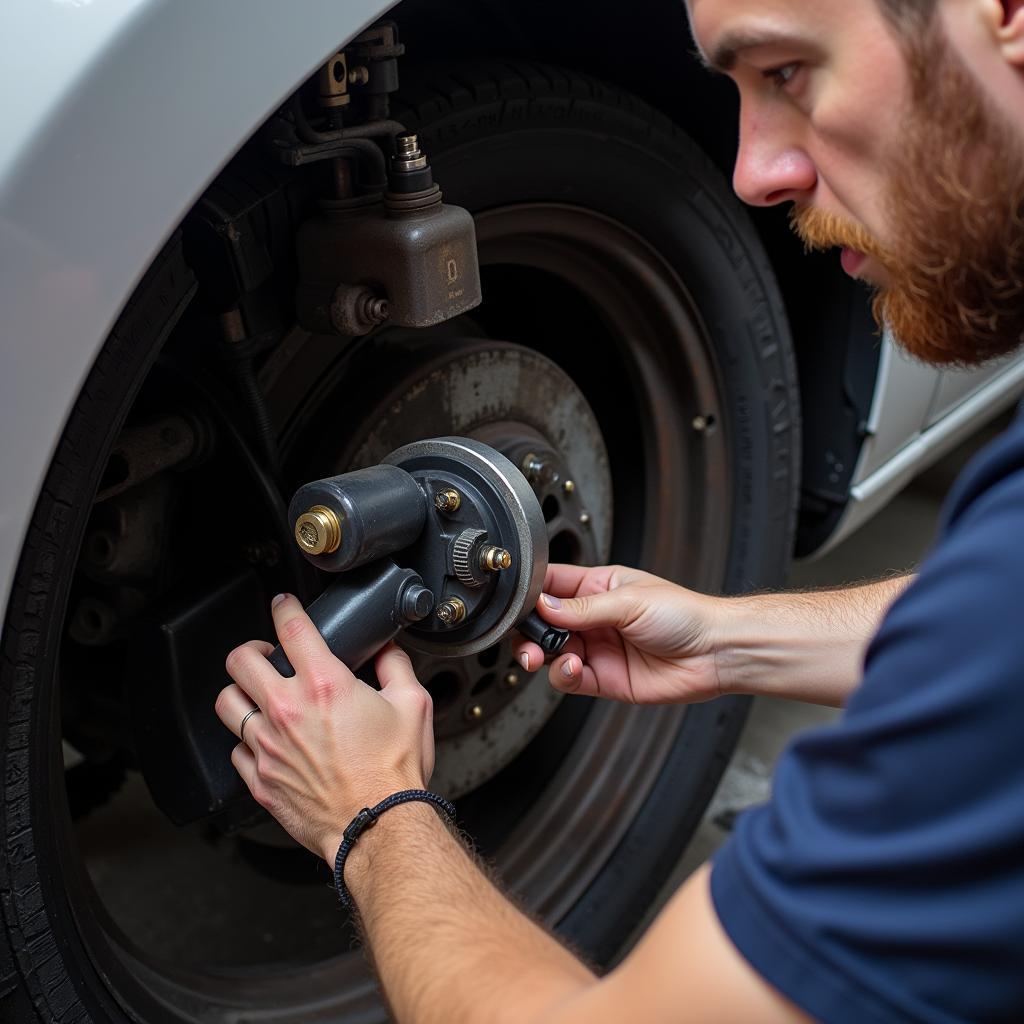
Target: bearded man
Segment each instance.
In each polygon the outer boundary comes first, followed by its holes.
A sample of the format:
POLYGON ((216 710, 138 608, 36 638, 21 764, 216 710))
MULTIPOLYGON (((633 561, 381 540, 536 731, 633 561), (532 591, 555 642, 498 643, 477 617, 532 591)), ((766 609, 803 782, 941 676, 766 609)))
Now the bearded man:
MULTIPOLYGON (((824 593, 709 598, 624 567, 550 567, 539 611, 575 636, 549 672, 560 690, 634 702, 699 701, 725 693, 767 693, 846 707, 839 723, 798 740, 778 765, 771 802, 744 814, 726 847, 686 882, 622 964, 601 979, 519 911, 489 882, 432 807, 414 801, 389 809, 352 849, 342 872, 394 1015, 400 1021, 618 1022, 623 1021, 1007 1021, 1024 1019, 1024 622, 1018 603, 1024 573, 1024 426, 1019 421, 969 468, 949 501, 941 538, 917 577, 824 593)), ((734 188, 751 205, 793 204, 793 226, 811 248, 840 247, 844 269, 876 286, 876 315, 911 353, 937 364, 973 364, 1013 351, 1024 339, 1024 0, 688 0, 695 38, 708 66, 733 78, 741 95, 741 129, 734 188)), ((234 684, 217 700, 220 717, 233 731, 253 704, 280 712, 256 716, 232 759, 254 794, 298 840, 333 864, 346 822, 391 792, 423 787, 431 767, 430 703, 403 653, 392 647, 378 657, 379 693, 362 684, 332 657, 294 597, 275 598, 276 630, 299 678, 284 682, 264 658, 270 645, 246 644, 228 659, 234 684), (298 684, 320 698, 299 709, 281 697, 298 684)), ((542 650, 524 641, 518 652, 527 670, 541 666, 542 650)))

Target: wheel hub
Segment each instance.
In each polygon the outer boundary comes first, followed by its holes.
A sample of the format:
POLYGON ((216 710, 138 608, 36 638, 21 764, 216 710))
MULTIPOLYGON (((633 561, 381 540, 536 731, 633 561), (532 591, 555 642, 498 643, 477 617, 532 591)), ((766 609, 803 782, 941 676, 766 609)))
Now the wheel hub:
MULTIPOLYGON (((331 473, 375 464, 383 454, 432 432, 472 437, 495 447, 523 470, 541 503, 547 526, 552 560, 596 564, 608 558, 611 536, 611 481, 603 439, 594 416, 581 392, 557 365, 532 350, 496 342, 461 342, 404 374, 397 382, 391 376, 386 393, 361 414, 356 432, 333 458, 331 473)), ((410 651, 417 674, 433 696, 437 762, 431 785, 454 797, 478 786, 509 764, 551 717, 562 696, 548 686, 545 672, 527 673, 514 659, 511 640, 507 639, 469 659, 442 659, 410 651)))

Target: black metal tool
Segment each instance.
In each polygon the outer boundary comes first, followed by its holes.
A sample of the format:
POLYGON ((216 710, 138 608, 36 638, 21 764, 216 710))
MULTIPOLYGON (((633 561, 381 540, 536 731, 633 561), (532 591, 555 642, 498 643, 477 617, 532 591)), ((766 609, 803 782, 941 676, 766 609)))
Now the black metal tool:
MULTIPOLYGON (((479 654, 517 626, 550 656, 561 650, 570 634, 545 623, 534 611, 547 567, 547 529, 537 498, 518 468, 493 448, 467 438, 441 438, 409 444, 388 456, 379 466, 309 483, 297 490, 288 510, 298 546, 315 567, 340 574, 339 581, 307 609, 334 654, 355 669, 401 630, 405 646, 446 658, 479 654)), ((270 658, 276 665, 290 669, 279 648, 270 658)))
MULTIPOLYGON (((357 669, 400 632, 405 647, 440 657, 454 658, 482 653, 516 627, 552 656, 561 650, 569 634, 544 622, 534 611, 544 580, 548 558, 547 528, 537 497, 518 469, 495 449, 467 438, 441 438, 405 445, 376 466, 306 484, 292 497, 287 518, 299 549, 312 565, 335 577, 307 610, 331 649, 351 669, 357 669)), ((237 739, 216 720, 212 705, 217 689, 227 681, 196 659, 215 645, 212 630, 222 642, 234 645, 270 629, 265 598, 252 571, 228 579, 212 594, 182 597, 182 607, 160 625, 140 652, 133 695, 133 714, 143 741, 136 753, 157 805, 178 825, 213 815, 227 831, 247 824, 260 814, 230 762, 230 752, 237 739)), ((269 659, 285 677, 295 673, 279 646, 269 659)))

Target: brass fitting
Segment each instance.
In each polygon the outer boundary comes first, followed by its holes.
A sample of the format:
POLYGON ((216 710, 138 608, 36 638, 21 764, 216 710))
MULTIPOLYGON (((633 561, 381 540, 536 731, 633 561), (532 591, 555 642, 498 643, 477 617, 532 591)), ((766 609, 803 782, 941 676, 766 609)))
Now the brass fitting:
POLYGON ((437 617, 442 624, 449 627, 457 624, 465 618, 466 614, 466 607, 463 601, 457 597, 451 597, 440 603, 436 610, 437 617))
POLYGON ((481 568, 494 572, 510 569, 512 563, 512 556, 507 550, 496 546, 486 546, 481 550, 479 558, 481 568))
POLYGON ((339 548, 341 541, 341 523, 336 513, 331 509, 322 505, 315 505, 296 519, 294 534, 297 544, 306 554, 317 555, 334 553, 339 548))
POLYGON ((427 167, 427 159, 419 147, 418 136, 410 131, 396 136, 397 151, 393 159, 393 166, 403 171, 421 170, 427 167))
POLYGON ((461 504, 461 497, 458 491, 452 488, 448 488, 439 492, 435 496, 435 506, 440 512, 452 513, 458 510, 461 504))
POLYGON ((329 108, 343 107, 349 105, 347 57, 344 51, 338 51, 320 68, 319 81, 319 99, 322 106, 329 108))

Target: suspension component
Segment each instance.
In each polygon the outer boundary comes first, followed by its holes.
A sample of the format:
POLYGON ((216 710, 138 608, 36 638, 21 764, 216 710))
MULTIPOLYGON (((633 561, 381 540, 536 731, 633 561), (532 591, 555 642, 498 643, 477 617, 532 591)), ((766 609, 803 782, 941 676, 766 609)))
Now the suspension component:
POLYGON ((320 201, 319 213, 300 227, 297 240, 299 277, 295 301, 300 324, 314 333, 362 336, 385 319, 400 327, 428 327, 460 315, 477 306, 482 299, 473 218, 465 209, 445 204, 415 134, 399 135, 398 151, 390 167, 387 192, 379 200, 369 197, 320 201))

